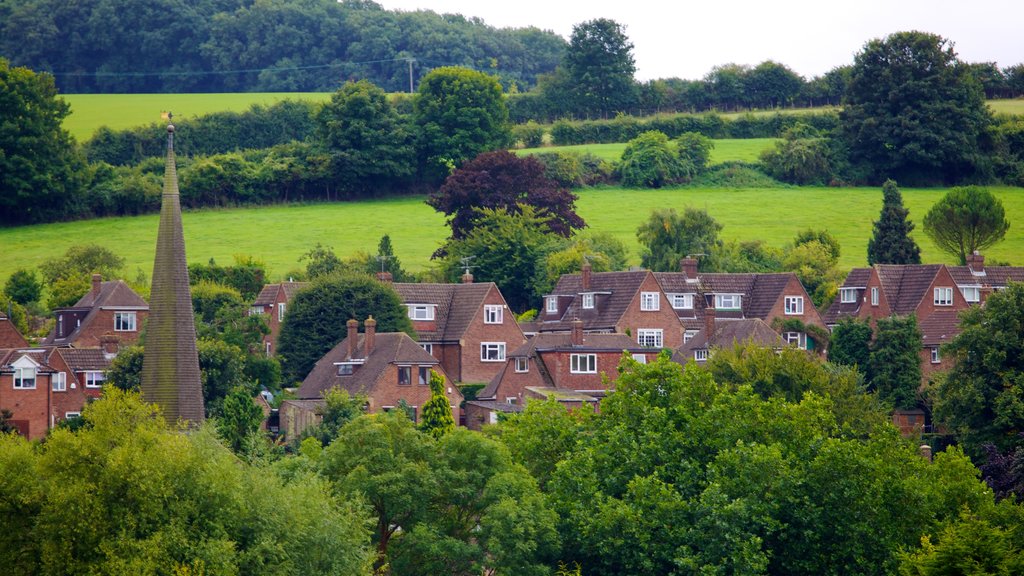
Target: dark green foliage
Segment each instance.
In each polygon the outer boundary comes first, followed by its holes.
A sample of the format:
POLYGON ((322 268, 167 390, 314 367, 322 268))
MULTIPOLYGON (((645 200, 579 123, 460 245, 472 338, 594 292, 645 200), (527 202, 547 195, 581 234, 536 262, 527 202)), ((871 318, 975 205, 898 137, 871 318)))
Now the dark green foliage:
POLYGON ((307 260, 306 269, 306 277, 310 280, 323 276, 342 271, 344 265, 334 252, 332 247, 328 246, 323 246, 318 242, 316 246, 305 253, 300 257, 300 261, 307 260))
POLYGON ((843 317, 833 329, 830 344, 828 350, 828 360, 834 363, 858 368, 863 374, 869 370, 870 360, 870 347, 872 335, 872 329, 869 322, 850 317, 843 317))
POLYGON ((218 265, 212 258, 207 265, 196 263, 188 265, 190 283, 194 284, 204 281, 227 286, 237 290, 241 297, 248 302, 254 300, 262 289, 266 281, 266 271, 263 263, 251 257, 243 256, 235 256, 235 264, 226 266, 218 265))
POLYGON ((510 144, 511 136, 507 109, 503 98, 501 86, 495 77, 469 69, 456 67, 435 68, 421 80, 414 104, 413 121, 418 131, 417 149, 425 176, 441 180, 454 168, 482 153, 504 148, 510 144))
POLYGON ((456 428, 451 406, 444 392, 444 377, 431 369, 429 380, 429 384, 431 392, 431 398, 422 406, 422 418, 419 429, 437 439, 451 432, 456 428))
POLYGON ((711 153, 714 147, 714 142, 709 138, 697 132, 685 132, 677 137, 675 141, 680 159, 686 167, 686 171, 692 174, 698 174, 704 172, 709 165, 711 153))
POLYGON ((576 112, 591 117, 607 117, 616 112, 625 111, 634 105, 637 92, 634 77, 636 69, 632 53, 633 45, 626 36, 624 27, 611 19, 599 18, 574 25, 564 62, 564 66, 571 80, 572 98, 576 112))
POLYGON ((744 82, 744 90, 747 100, 755 106, 771 108, 783 107, 792 103, 799 93, 804 83, 803 78, 784 65, 768 59, 747 72, 744 82))
POLYGON ((68 248, 63 257, 56 257, 45 260, 39 266, 44 282, 49 285, 63 279, 74 277, 82 277, 88 280, 90 275, 96 273, 101 274, 104 280, 116 279, 120 274, 124 265, 124 259, 106 248, 95 244, 87 244, 68 248))
POLYGON ((850 161, 866 173, 872 183, 892 178, 906 185, 956 183, 972 177, 986 177, 981 165, 985 135, 993 120, 984 100, 984 91, 968 66, 958 60, 951 42, 937 35, 923 32, 896 32, 885 38, 869 41, 855 59, 841 114, 841 135, 849 149, 850 161))
POLYGON ((877 319, 875 337, 870 350, 867 378, 869 388, 878 394, 881 400, 897 409, 912 409, 918 406, 918 390, 921 385, 920 353, 922 349, 921 342, 921 334, 915 316, 911 315, 903 318, 895 317, 877 319))
POLYGON ((534 148, 539 147, 543 144, 544 128, 532 120, 522 124, 516 124, 512 130, 512 137, 515 142, 526 148, 534 148))
POLYGON ((352 396, 346 391, 333 387, 324 394, 324 404, 317 412, 320 417, 319 423, 304 430, 301 436, 303 440, 307 438, 315 438, 324 447, 328 446, 338 435, 343 426, 364 413, 367 405, 367 397, 360 395, 352 396))
POLYGON ((549 254, 544 262, 547 289, 553 288, 562 274, 578 274, 584 262, 590 263, 593 272, 619 271, 627 269, 627 250, 623 243, 610 233, 589 231, 575 236, 566 246, 549 254))
POLYGON ((219 436, 233 452, 240 454, 244 451, 246 443, 251 437, 259 431, 260 425, 264 418, 264 414, 258 405, 254 402, 250 391, 243 387, 238 387, 233 390, 224 398, 220 413, 216 421, 216 428, 219 436))
POLYGON ((780 181, 800 185, 823 185, 832 181, 832 170, 830 165, 828 145, 825 140, 818 138, 802 138, 788 137, 778 142, 770 149, 763 151, 760 157, 761 163, 768 175, 780 181))
POLYGON ((542 152, 532 156, 544 165, 544 173, 546 177, 555 181, 562 186, 569 188, 574 188, 608 183, 612 181, 613 171, 612 165, 606 161, 590 153, 562 152, 542 152))
POLYGON ((941 352, 953 358, 954 366, 935 391, 934 408, 936 419, 946 425, 970 454, 980 459, 984 456, 982 446, 993 443, 999 451, 1006 451, 1024 445, 1024 367, 1024 284, 1013 283, 1007 289, 990 295, 983 306, 973 306, 962 313, 960 324, 961 332, 941 352))
POLYGON ((445 277, 450 281, 457 281, 463 272, 463 258, 469 264, 476 281, 495 282, 509 305, 515 312, 531 309, 543 294, 546 284, 544 267, 547 256, 556 248, 558 237, 549 233, 549 224, 546 217, 529 205, 519 205, 519 213, 510 213, 503 209, 482 209, 474 229, 463 239, 450 241, 446 246, 447 253, 443 266, 445 277))
POLYGON ((708 271, 735 273, 763 273, 780 272, 784 270, 783 261, 785 254, 781 249, 772 247, 759 240, 739 242, 735 240, 731 240, 720 245, 714 252, 709 267, 708 271))
POLYGON ((415 335, 406 308, 397 294, 391 287, 363 274, 338 273, 315 278, 309 286, 298 292, 293 298, 281 327, 277 354, 281 359, 284 382, 293 383, 302 381, 319 359, 346 336, 346 322, 350 319, 365 320, 371 316, 377 321, 377 333, 403 331, 415 335))
POLYGON ((641 134, 628 142, 622 154, 621 160, 618 168, 623 186, 641 188, 658 188, 687 180, 692 175, 690 170, 691 166, 684 164, 675 148, 664 133, 650 131, 641 134))
POLYGON ((379 241, 378 246, 377 254, 368 261, 366 271, 371 274, 375 274, 379 272, 387 272, 391 274, 393 282, 411 282, 415 280, 413 275, 404 270, 400 261, 394 253, 389 234, 384 234, 379 241))
POLYGON ((1022 507, 1004 503, 993 511, 983 515, 964 513, 958 518, 947 522, 931 537, 926 536, 920 550, 906 553, 901 557, 900 574, 907 576, 945 576, 975 574, 1011 575, 1024 573, 1024 515, 1022 507))
POLYGON ((14 271, 9 277, 4 288, 4 294, 17 303, 21 305, 26 305, 39 300, 42 290, 42 285, 33 270, 26 269, 22 268, 14 271))
POLYGON ((574 230, 583 228, 585 224, 575 211, 576 195, 546 176, 544 167, 537 159, 530 156, 520 158, 504 149, 479 155, 452 173, 437 192, 428 199, 427 204, 449 217, 447 221, 452 231, 451 238, 457 240, 467 238, 483 217, 481 210, 501 210, 518 213, 522 206, 530 206, 542 217, 548 231, 567 238, 574 230))
POLYGON ((143 365, 143 354, 144 350, 142 346, 132 346, 120 349, 118 354, 113 360, 106 374, 106 382, 124 391, 137 392, 141 390, 141 376, 143 365))
MULTIPOLYGON (((642 266, 653 271, 678 271, 680 259, 688 256, 711 255, 723 244, 717 237, 723 227, 705 211, 687 206, 681 216, 673 208, 656 210, 651 214, 650 218, 637 229, 637 237, 642 246, 641 261, 642 266)), ((709 266, 710 258, 701 258, 700 263, 702 269, 709 266)))
POLYGON ((21 225, 67 218, 68 213, 73 213, 82 185, 81 176, 84 164, 69 133, 60 126, 70 111, 69 105, 58 97, 53 77, 47 74, 37 74, 26 68, 14 67, 4 58, 0 58, 0 110, 4 110, 0 128, 0 225, 21 225))
POLYGON ((914 229, 914 224, 908 220, 909 211, 903 206, 902 196, 894 180, 887 180, 883 186, 883 205, 880 217, 873 225, 873 233, 868 243, 868 265, 881 264, 920 264, 920 248, 910 236, 910 232, 914 229))
POLYGON ((976 186, 954 187, 931 208, 924 218, 924 230, 938 247, 949 254, 958 258, 961 265, 965 264, 967 256, 997 243, 1002 240, 1010 226, 1001 202, 986 189, 976 186))

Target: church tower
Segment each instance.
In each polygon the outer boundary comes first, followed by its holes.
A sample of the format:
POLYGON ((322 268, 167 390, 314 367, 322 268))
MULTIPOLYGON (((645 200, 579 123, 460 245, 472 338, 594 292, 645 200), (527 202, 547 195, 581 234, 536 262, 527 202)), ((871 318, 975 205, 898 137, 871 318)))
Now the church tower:
POLYGON ((174 126, 169 124, 162 204, 152 279, 149 314, 146 329, 141 387, 144 399, 159 406, 168 422, 173 425, 182 420, 194 427, 204 420, 204 408, 196 342, 196 335, 185 251, 178 184, 173 146, 174 126))

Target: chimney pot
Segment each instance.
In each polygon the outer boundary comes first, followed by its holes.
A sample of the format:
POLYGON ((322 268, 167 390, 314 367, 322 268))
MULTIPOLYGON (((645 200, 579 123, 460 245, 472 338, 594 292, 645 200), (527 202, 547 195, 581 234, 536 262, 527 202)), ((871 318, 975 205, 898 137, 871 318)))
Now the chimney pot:
POLYGON ((101 291, 102 277, 100 274, 97 273, 92 275, 92 292, 94 303, 98 297, 101 291))
POLYGON ((977 251, 975 251, 966 257, 966 262, 971 271, 978 274, 984 272, 984 256, 977 251))
POLYGON ((919 447, 919 454, 929 462, 933 461, 932 460, 932 449, 928 444, 924 444, 919 447))
POLYGON ((469 272, 468 271, 463 274, 461 278, 461 282, 465 284, 469 284, 473 283, 474 279, 473 275, 469 272))
POLYGON ((393 282, 393 275, 389 272, 383 271, 376 274, 377 279, 383 283, 389 284, 393 282))
POLYGON ((582 286, 584 290, 589 290, 591 285, 591 278, 592 270, 591 266, 589 262, 584 262, 581 268, 581 278, 582 286))
POLYGON ((356 357, 357 348, 358 326, 358 321, 354 319, 347 320, 348 358, 351 359, 356 357))
POLYGON ((365 358, 369 358, 372 351, 374 349, 375 339, 376 322, 371 315, 365 320, 364 325, 365 332, 364 336, 365 344, 365 358))
POLYGON ((583 345, 583 323, 581 319, 576 319, 572 322, 571 333, 571 339, 570 343, 575 346, 583 345))

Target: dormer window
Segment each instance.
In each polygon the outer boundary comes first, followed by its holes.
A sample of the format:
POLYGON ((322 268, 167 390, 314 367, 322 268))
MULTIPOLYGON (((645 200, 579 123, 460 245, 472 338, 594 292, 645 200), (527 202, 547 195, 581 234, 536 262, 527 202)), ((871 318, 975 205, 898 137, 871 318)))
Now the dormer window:
POLYGON ((136 312, 115 312, 114 317, 114 327, 115 331, 137 331, 136 312))
POLYGON ((421 321, 431 321, 435 319, 434 305, 425 304, 410 304, 408 307, 408 315, 410 319, 421 321))
POLYGON ((742 310, 742 294, 715 294, 715 308, 719 310, 742 310))
POLYGON ((339 364, 337 372, 338 376, 351 376, 354 372, 354 364, 344 363, 343 364, 339 364))
POLYGON ((582 309, 593 309, 594 307, 595 295, 592 293, 582 293, 582 309))
POLYGON ((658 292, 641 292, 641 311, 658 311, 660 308, 660 300, 658 292))
POLYGON ((784 301, 784 314, 789 315, 800 315, 804 313, 803 296, 785 296, 784 301))
POLYGON ((693 294, 673 294, 669 296, 673 309, 678 309, 689 310, 693 309, 693 294))
POLYGON ((558 300, 556 296, 548 296, 546 299, 546 312, 549 314, 554 314, 558 312, 558 300))
POLYGON ((842 288, 840 291, 840 303, 855 303, 857 296, 857 289, 853 288, 842 288))
POLYGON ((953 289, 950 287, 938 287, 934 289, 934 305, 939 306, 953 306, 953 289))
POLYGON ((980 302, 980 287, 975 286, 971 287, 962 287, 961 291, 966 301, 970 303, 975 303, 980 302))
POLYGON ((36 388, 36 368, 32 367, 16 367, 14 370, 14 376, 13 385, 14 389, 20 389, 24 390, 36 388))

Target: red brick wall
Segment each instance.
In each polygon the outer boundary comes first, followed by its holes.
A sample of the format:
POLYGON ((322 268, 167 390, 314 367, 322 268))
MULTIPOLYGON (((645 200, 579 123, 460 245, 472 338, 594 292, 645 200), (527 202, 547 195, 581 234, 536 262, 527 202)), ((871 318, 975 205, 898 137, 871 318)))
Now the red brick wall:
POLYGON ((919 323, 936 311, 940 311, 961 310, 969 307, 969 303, 967 302, 949 273, 947 269, 943 266, 936 275, 932 283, 928 288, 921 302, 918 306, 915 311, 916 316, 919 323), (934 300, 934 289, 939 287, 948 288, 952 288, 953 302, 952 306, 936 306, 934 300))
MULTIPOLYGON (((385 406, 398 406, 400 400, 404 400, 409 405, 417 408, 417 419, 421 418, 423 405, 430 399, 431 393, 428 385, 418 383, 418 366, 412 365, 412 384, 407 386, 398 386, 398 366, 390 363, 378 379, 374 388, 368 399, 370 413, 376 413, 382 411, 385 406)), ((445 390, 451 406, 455 406, 453 413, 454 420, 459 423, 460 413, 459 407, 463 398, 457 387, 442 369, 434 365, 433 369, 445 377, 445 390)))
POLYGON ((770 326, 775 318, 781 318, 783 321, 791 319, 798 319, 806 325, 815 325, 825 329, 826 327, 821 317, 808 294, 798 278, 794 275, 789 280, 782 294, 775 303, 765 319, 770 326), (786 296, 798 296, 803 297, 803 314, 785 314, 785 300, 786 296))
POLYGON ((486 362, 481 360, 480 342, 506 342, 506 356, 525 342, 525 338, 512 312, 507 306, 499 291, 492 286, 480 308, 476 312, 462 339, 461 364, 459 372, 449 372, 461 383, 486 383, 493 379, 504 365, 504 362, 486 362), (485 324, 485 305, 503 305, 502 324, 485 324))
POLYGON ((863 296, 864 300, 859 310, 858 316, 863 319, 867 318, 872 321, 872 327, 877 319, 888 317, 891 313, 891 309, 881 285, 877 271, 872 267, 867 285, 863 296), (879 292, 879 306, 872 306, 871 301, 871 292, 872 288, 877 288, 879 292))
MULTIPOLYGON (((622 358, 622 352, 597 352, 597 374, 575 374, 571 372, 571 352, 565 351, 554 352, 542 353, 542 357, 549 372, 557 387, 575 390, 603 390, 607 387, 614 390, 614 383, 618 376, 617 368, 622 358), (609 382, 607 386, 602 381, 602 376, 606 376, 609 382)), ((649 363, 656 359, 656 352, 652 352, 646 355, 649 363)))
POLYGON ((529 386, 534 387, 545 387, 550 385, 542 377, 535 358, 529 358, 528 363, 528 371, 523 373, 515 373, 515 362, 511 359, 496 390, 495 400, 499 402, 506 402, 508 398, 515 397, 518 404, 523 404, 525 388, 529 386))
POLYGON ((50 379, 48 375, 37 374, 36 381, 36 388, 27 390, 13 388, 13 374, 1 374, 0 379, 0 409, 6 409, 11 411, 13 415, 12 420, 24 422, 27 428, 27 438, 32 439, 38 439, 44 437, 49 427, 50 399, 50 379))
POLYGON ((683 328, 676 311, 672 308, 652 273, 648 273, 639 290, 630 303, 615 327, 616 332, 625 334, 628 329, 635 343, 638 329, 663 329, 663 345, 667 348, 677 348, 682 345, 683 328), (655 311, 641 311, 641 292, 657 292, 659 296, 659 309, 655 311))
POLYGON ((139 332, 148 316, 148 311, 140 310, 134 311, 136 315, 136 331, 115 331, 114 316, 116 310, 95 310, 87 325, 83 326, 73 344, 76 348, 86 348, 101 347, 100 338, 106 334, 111 334, 119 337, 121 346, 127 346, 135 344, 139 338, 139 332))
POLYGON ((102 389, 85 389, 84 374, 76 374, 70 371, 60 354, 54 352, 50 357, 48 362, 55 371, 66 373, 66 387, 64 391, 51 391, 52 400, 51 413, 54 422, 58 422, 65 419, 66 412, 81 412, 88 398, 98 398, 101 394, 102 389))

